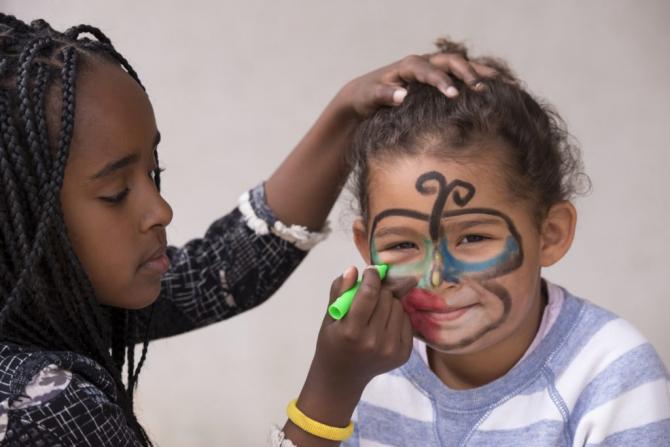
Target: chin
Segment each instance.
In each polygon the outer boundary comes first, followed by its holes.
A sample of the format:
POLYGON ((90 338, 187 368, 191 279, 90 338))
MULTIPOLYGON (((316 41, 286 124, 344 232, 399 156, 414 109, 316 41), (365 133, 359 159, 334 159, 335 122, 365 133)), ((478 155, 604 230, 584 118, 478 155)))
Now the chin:
POLYGON ((112 304, 114 306, 130 310, 141 310, 153 304, 157 300, 160 295, 160 284, 156 287, 154 287, 132 293, 128 293, 127 296, 132 298, 123 302, 112 304))
POLYGON ((145 308, 153 304, 159 298, 160 294, 160 286, 158 290, 151 294, 148 294, 145 299, 141 300, 137 300, 130 309, 137 310, 145 308))
POLYGON ((463 335, 459 337, 443 337, 438 340, 428 340, 423 337, 418 337, 434 350, 442 353, 458 355, 471 354, 484 350, 491 344, 487 339, 486 335, 480 336, 463 335))

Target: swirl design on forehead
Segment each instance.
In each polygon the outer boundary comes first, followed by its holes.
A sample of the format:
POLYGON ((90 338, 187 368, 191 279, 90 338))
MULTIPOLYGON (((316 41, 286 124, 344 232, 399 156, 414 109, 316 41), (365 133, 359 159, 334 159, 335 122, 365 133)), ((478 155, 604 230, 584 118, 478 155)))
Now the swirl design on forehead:
POLYGON ((412 210, 396 208, 384 210, 375 217, 372 223, 370 233, 370 243, 372 243, 372 236, 379 222, 384 218, 392 215, 412 218, 429 222, 429 228, 430 236, 433 241, 437 241, 439 237, 440 224, 444 208, 451 193, 455 204, 462 208, 471 201, 475 194, 476 190, 473 184, 457 179, 448 184, 444 175, 436 171, 430 171, 420 175, 416 182, 415 187, 418 192, 423 195, 429 195, 437 193, 437 195, 430 215, 412 210), (430 185, 431 182, 437 182, 437 187, 430 185))
POLYGON ((452 191, 454 192, 453 197, 454 201, 458 206, 463 207, 474 197, 475 191, 475 187, 470 183, 457 179, 447 184, 446 178, 440 173, 436 171, 431 171, 421 175, 417 180, 416 185, 417 191, 424 195, 435 194, 435 188, 425 185, 432 181, 436 181, 438 185, 437 195, 429 219, 429 228, 430 236, 433 241, 437 241, 439 237, 440 223, 444 207, 448 198, 452 191), (465 195, 461 195, 461 191, 457 190, 458 187, 465 189, 465 195))
MULTIPOLYGON (((517 269, 522 265, 524 257, 520 234, 510 218, 498 210, 486 208, 470 208, 466 207, 474 197, 476 190, 473 184, 459 179, 450 182, 438 171, 429 171, 419 176, 415 183, 416 190, 423 196, 436 195, 429 215, 415 210, 400 208, 387 209, 379 213, 373 220, 369 237, 369 247, 372 258, 376 259, 374 236, 377 225, 385 217, 400 216, 418 220, 428 223, 430 242, 426 239, 427 250, 439 265, 439 276, 442 280, 457 284, 463 276, 482 281, 497 277, 517 269), (509 232, 502 251, 495 256, 476 262, 462 261, 453 253, 442 239, 441 228, 443 219, 458 216, 475 215, 478 214, 494 216, 504 221, 509 232), (444 211, 449 197, 453 197, 453 203, 461 208, 448 211, 444 211)), ((425 263, 427 258, 424 257, 418 264, 425 263)))

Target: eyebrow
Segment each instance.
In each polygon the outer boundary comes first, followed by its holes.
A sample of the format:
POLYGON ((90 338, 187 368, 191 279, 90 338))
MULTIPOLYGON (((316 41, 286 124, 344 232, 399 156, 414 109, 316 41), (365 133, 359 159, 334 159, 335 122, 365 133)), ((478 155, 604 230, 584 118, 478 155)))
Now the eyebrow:
POLYGON ((477 219, 459 222, 446 223, 444 228, 455 228, 459 230, 464 230, 473 227, 481 225, 496 225, 501 223, 500 219, 488 218, 480 218, 482 219, 477 219))
MULTIPOLYGON (((135 152, 119 159, 113 161, 107 164, 100 170, 97 173, 90 177, 90 180, 96 180, 110 175, 139 161, 140 157, 139 152, 135 152)), ((160 142, 161 138, 160 132, 157 132, 155 136, 153 144, 154 150, 160 142)))
POLYGON ((414 230, 399 226, 392 226, 383 228, 375 233, 373 237, 378 238, 394 235, 405 236, 413 236, 417 234, 414 230))

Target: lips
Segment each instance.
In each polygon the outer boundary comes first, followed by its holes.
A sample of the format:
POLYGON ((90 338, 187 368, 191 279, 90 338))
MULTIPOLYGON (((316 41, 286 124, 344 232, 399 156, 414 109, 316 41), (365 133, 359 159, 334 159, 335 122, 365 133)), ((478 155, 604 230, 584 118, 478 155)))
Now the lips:
POLYGON ((436 312, 445 312, 448 308, 445 299, 441 297, 422 289, 416 288, 410 291, 403 299, 403 304, 415 311, 436 312))
POLYGON ((140 268, 154 273, 163 274, 167 272, 170 264, 169 259, 166 254, 167 246, 165 242, 157 248, 141 263, 140 268))
POLYGON ((475 304, 456 306, 449 306, 446 299, 422 289, 413 289, 407 296, 403 298, 403 305, 413 322, 421 320, 435 324, 439 324, 443 322, 455 320, 472 308, 475 304))

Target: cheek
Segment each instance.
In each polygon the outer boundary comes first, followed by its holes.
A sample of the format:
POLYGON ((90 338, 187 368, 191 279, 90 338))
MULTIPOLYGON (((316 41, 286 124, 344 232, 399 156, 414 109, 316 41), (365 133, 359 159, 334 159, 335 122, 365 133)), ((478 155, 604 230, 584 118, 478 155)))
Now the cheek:
POLYGON ((495 283, 507 291, 509 298, 509 310, 504 322, 500 326, 500 335, 510 334, 525 323, 527 319, 532 317, 531 312, 538 296, 538 292, 540 284, 539 269, 531 263, 525 264, 513 273, 497 279, 495 283))
POLYGON ((123 290, 133 279, 137 262, 131 255, 134 253, 132 235, 125 220, 112 220, 92 210, 82 213, 78 213, 74 216, 86 216, 85 220, 73 218, 73 214, 64 209, 64 218, 69 236, 73 249, 86 273, 100 301, 107 304, 116 296, 121 295, 123 290))

